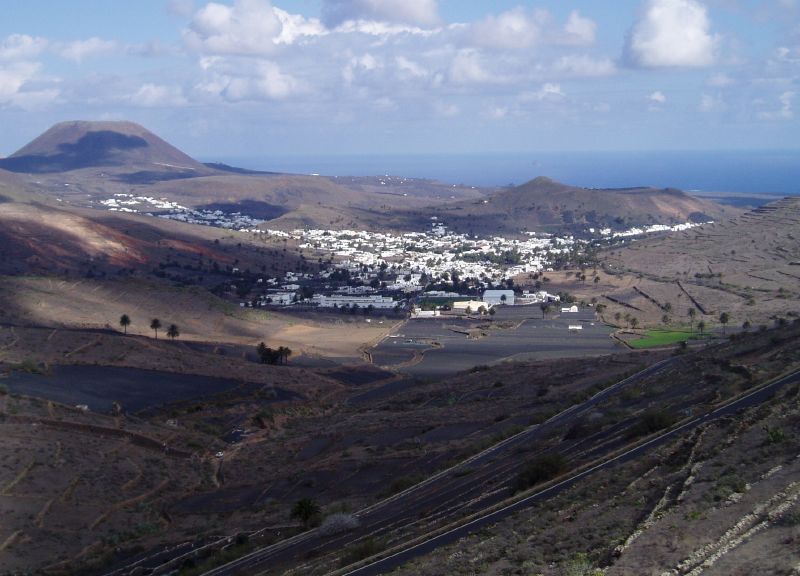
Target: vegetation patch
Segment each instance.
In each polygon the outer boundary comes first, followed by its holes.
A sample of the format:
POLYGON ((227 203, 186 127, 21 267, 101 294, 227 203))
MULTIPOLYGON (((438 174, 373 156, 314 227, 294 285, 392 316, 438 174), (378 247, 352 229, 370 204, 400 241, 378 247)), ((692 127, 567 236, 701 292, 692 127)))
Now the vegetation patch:
POLYGON ((702 338, 703 336, 694 332, 679 330, 647 330, 645 334, 642 338, 628 342, 631 347, 635 349, 640 349, 670 345, 688 341, 689 340, 702 338))

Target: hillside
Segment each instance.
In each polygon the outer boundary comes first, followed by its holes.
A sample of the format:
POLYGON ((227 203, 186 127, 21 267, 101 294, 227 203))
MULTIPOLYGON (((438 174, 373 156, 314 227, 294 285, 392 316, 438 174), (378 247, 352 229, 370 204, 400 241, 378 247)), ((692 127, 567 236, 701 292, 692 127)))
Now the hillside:
POLYGON ((0 160, 0 168, 15 172, 40 174, 70 171, 90 167, 126 168, 139 167, 151 167, 153 171, 170 172, 206 173, 210 170, 141 126, 132 122, 88 121, 72 121, 57 124, 10 156, 0 160))
MULTIPOLYGON (((668 301, 682 313, 689 307, 696 308, 700 316, 713 319, 724 311, 731 315, 731 325, 738 325, 746 321, 764 323, 777 316, 800 315, 800 198, 793 197, 774 202, 733 218, 666 236, 638 241, 604 256, 604 267, 609 274, 639 279, 637 283, 647 294, 663 304, 668 301)), ((641 295, 629 290, 627 294, 617 294, 617 298, 640 308, 654 307, 641 295)))
POLYGON ((441 209, 440 214, 454 229, 479 233, 489 230, 515 232, 542 227, 553 229, 564 227, 577 229, 610 227, 616 229, 642 225, 709 221, 740 213, 737 209, 694 197, 675 189, 634 188, 626 189, 588 189, 563 184, 544 177, 539 177, 523 185, 498 191, 482 200, 457 202, 441 209))

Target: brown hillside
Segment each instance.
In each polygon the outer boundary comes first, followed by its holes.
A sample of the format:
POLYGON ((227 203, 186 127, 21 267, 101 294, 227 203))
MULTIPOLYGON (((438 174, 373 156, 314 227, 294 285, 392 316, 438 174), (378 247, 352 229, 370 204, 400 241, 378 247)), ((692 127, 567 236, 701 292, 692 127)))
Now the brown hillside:
POLYGON ((0 161, 0 168, 16 172, 44 173, 63 172, 89 167, 139 167, 146 166, 158 171, 171 170, 206 173, 210 170, 141 126, 132 122, 88 121, 71 121, 57 124, 9 157, 0 161))
POLYGON ((714 220, 739 213, 735 209, 697 198, 675 189, 634 188, 626 189, 588 189, 562 184, 545 177, 539 177, 523 185, 498 191, 485 200, 460 202, 443 209, 443 215, 453 227, 480 231, 484 228, 514 232, 539 226, 569 226, 573 227, 622 228, 638 225, 714 220))

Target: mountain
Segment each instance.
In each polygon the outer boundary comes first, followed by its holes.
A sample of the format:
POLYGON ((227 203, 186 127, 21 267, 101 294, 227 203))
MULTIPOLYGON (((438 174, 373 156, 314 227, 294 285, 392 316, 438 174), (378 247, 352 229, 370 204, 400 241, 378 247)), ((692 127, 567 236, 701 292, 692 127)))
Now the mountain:
POLYGON ((15 172, 42 174, 71 171, 86 168, 143 168, 159 172, 208 173, 209 169, 141 126, 131 122, 91 121, 71 121, 57 124, 9 157, 0 160, 0 168, 15 172))
POLYGON ((563 227, 625 228, 637 225, 676 223, 691 221, 701 222, 738 214, 739 210, 689 195, 677 189, 658 189, 645 187, 620 189, 603 189, 583 188, 560 183, 545 177, 539 177, 522 185, 500 190, 481 200, 456 202, 442 209, 440 214, 452 228, 478 233, 490 230, 511 232, 538 227, 558 228, 563 227))

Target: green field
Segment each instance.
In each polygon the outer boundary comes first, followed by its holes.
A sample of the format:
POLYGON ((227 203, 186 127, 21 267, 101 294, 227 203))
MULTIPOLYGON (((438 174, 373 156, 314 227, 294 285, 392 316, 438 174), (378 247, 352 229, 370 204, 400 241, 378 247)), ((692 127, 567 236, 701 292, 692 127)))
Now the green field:
POLYGON ((674 344, 692 339, 702 338, 704 335, 699 333, 682 330, 648 330, 642 338, 628 342, 631 347, 635 349, 640 349, 674 344))

